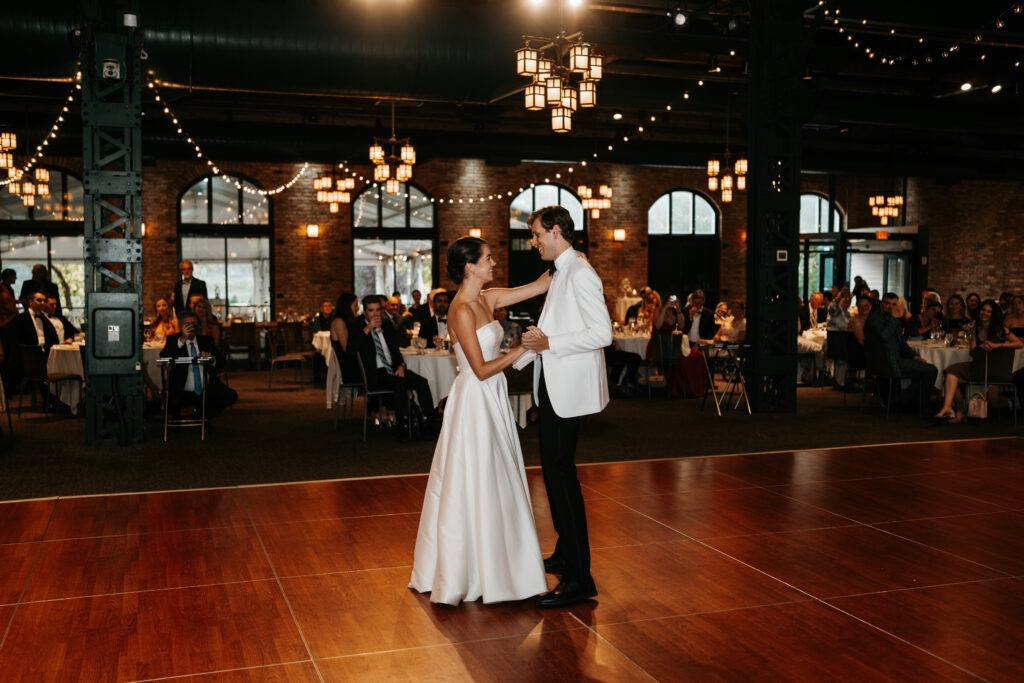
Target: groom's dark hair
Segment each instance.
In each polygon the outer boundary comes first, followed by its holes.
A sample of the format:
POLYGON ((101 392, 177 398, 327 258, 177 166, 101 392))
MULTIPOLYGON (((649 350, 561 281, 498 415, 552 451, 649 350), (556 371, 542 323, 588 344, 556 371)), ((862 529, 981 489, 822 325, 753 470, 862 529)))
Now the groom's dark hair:
POLYGON ((572 244, 574 232, 574 222, 568 210, 561 206, 554 205, 538 209, 530 215, 527 225, 532 228, 535 221, 539 218, 541 223, 541 227, 547 231, 551 231, 555 226, 559 226, 561 234, 566 241, 572 244))

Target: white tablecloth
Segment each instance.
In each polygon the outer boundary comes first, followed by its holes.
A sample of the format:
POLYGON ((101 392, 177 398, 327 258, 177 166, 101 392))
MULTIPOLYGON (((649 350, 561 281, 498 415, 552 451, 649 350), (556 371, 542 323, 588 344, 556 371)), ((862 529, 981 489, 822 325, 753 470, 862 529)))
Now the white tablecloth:
POLYGON ((613 335, 613 341, 617 343, 622 351, 630 352, 645 357, 646 351, 650 337, 649 335, 638 335, 634 336, 626 335, 613 335))
MULTIPOLYGON (((458 373, 458 366, 455 354, 430 352, 423 354, 410 354, 407 349, 402 349, 403 359, 408 369, 423 377, 427 380, 431 393, 436 405, 449 395, 451 387, 458 373)), ((517 411, 516 420, 521 427, 525 427, 527 423, 527 412, 532 406, 532 395, 523 395, 509 401, 517 411)), ((532 365, 520 372, 532 372, 532 365)))
MULTIPOLYGON (((79 344, 56 344, 51 347, 47 360, 47 374, 51 376, 57 374, 73 374, 84 378, 84 365, 79 344)), ((77 414, 81 395, 81 385, 74 382, 50 383, 50 391, 60 402, 70 406, 72 414, 77 414)))
POLYGON ((161 389, 161 367, 157 362, 160 352, 165 344, 159 342, 143 342, 142 353, 145 374, 148 381, 157 389, 161 389))
MULTIPOLYGON (((314 334, 312 343, 315 349, 324 357, 327 371, 325 386, 326 409, 334 408, 334 403, 337 396, 337 387, 343 380, 350 383, 362 382, 360 377, 348 378, 342 378, 339 360, 334 354, 329 331, 321 331, 314 334)), ((354 390, 346 390, 346 394, 341 397, 342 405, 350 396, 354 396, 354 390)))
MULTIPOLYGON (((970 362, 971 358, 969 349, 965 348, 951 347, 924 342, 907 342, 921 357, 938 368, 938 373, 936 381, 936 388, 942 389, 944 381, 943 371, 952 364, 963 362, 970 362)), ((1014 371, 1024 368, 1024 349, 1019 349, 1015 351, 1013 367, 1014 371)))
POLYGON ((625 316, 628 308, 640 302, 642 298, 638 297, 623 297, 625 296, 616 298, 616 318, 621 322, 625 322, 625 316))

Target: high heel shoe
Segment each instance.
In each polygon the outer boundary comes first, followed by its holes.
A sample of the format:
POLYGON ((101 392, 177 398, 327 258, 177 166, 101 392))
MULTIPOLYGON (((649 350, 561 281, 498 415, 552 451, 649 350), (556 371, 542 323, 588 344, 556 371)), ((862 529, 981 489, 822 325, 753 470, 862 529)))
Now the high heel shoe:
POLYGON ((939 420, 943 420, 947 421, 951 420, 957 416, 954 411, 950 409, 944 409, 939 411, 934 417, 934 419, 939 420))

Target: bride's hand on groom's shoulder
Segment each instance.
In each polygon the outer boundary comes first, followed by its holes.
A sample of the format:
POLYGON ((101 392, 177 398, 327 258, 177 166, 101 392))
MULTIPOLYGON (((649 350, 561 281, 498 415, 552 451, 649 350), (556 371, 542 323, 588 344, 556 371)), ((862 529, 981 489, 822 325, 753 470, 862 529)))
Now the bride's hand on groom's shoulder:
POLYGON ((584 252, 582 252, 576 249, 576 253, 578 257, 584 261, 584 262, 589 264, 589 260, 584 252))

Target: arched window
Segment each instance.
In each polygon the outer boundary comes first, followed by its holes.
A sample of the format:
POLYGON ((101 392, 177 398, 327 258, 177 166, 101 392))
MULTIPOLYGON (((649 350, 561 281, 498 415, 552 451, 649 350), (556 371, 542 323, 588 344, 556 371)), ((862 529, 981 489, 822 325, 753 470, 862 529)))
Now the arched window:
POLYGON ((718 300, 720 251, 718 211, 709 199, 701 193, 686 189, 678 189, 667 192, 654 201, 648 211, 648 282, 663 298, 672 293, 683 299, 691 292, 698 289, 703 290, 708 301, 714 302, 718 300))
POLYGON ((271 205, 268 197, 259 193, 260 188, 250 181, 236 176, 219 175, 200 178, 182 192, 179 202, 179 243, 180 259, 192 261, 194 268, 194 277, 205 281, 214 313, 222 319, 231 316, 252 320, 267 320, 273 315, 272 307, 270 255, 271 249, 271 205))
POLYGON ((829 220, 829 202, 827 197, 814 193, 806 193, 801 195, 800 214, 800 234, 811 234, 835 232, 841 232, 843 217, 837 204, 833 204, 832 213, 832 222, 830 227, 829 220))
POLYGON ((410 183, 401 183, 397 194, 389 194, 378 184, 369 185, 357 195, 353 204, 353 290, 358 298, 372 294, 382 294, 388 296, 397 291, 405 304, 411 303, 411 291, 418 290, 425 295, 434 287, 435 277, 436 224, 435 207, 430 196, 422 189, 410 183))
MULTIPOLYGON (((574 234, 573 247, 579 251, 587 252, 587 220, 579 197, 569 188, 558 184, 542 183, 525 189, 513 199, 510 206, 509 235, 509 286, 514 287, 534 281, 546 267, 531 245, 530 227, 527 223, 530 214, 537 209, 554 205, 562 206, 568 210, 574 222, 574 234)), ((540 299, 518 305, 516 309, 532 315, 539 308, 540 299)))
POLYGON ((30 279, 33 265, 42 263, 48 267, 50 280, 57 285, 64 315, 78 325, 84 317, 84 271, 83 238, 84 207, 82 180, 64 169, 47 167, 48 181, 35 181, 35 172, 31 180, 35 185, 44 184, 47 189, 45 193, 36 192, 34 207, 25 206, 20 195, 10 193, 9 187, 0 187, 0 268, 10 268, 16 271, 15 295, 19 295, 24 282, 30 279))

